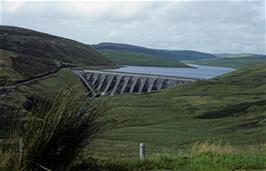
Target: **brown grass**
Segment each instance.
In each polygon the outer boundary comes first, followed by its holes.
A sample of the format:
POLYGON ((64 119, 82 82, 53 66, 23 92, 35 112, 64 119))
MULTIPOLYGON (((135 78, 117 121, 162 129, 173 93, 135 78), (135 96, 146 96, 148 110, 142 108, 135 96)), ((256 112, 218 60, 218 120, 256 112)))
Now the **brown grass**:
POLYGON ((196 154, 209 153, 209 152, 217 154, 231 154, 235 152, 235 148, 229 144, 228 143, 224 144, 223 145, 222 141, 219 141, 215 143, 211 143, 207 141, 208 142, 197 142, 193 145, 191 150, 191 154, 196 154))

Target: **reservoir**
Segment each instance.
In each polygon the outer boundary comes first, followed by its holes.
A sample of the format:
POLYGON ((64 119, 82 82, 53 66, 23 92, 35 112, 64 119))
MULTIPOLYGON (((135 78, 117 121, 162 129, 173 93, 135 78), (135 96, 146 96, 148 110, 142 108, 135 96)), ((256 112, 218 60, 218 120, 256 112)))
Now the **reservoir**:
POLYGON ((120 68, 116 69, 109 70, 107 71, 126 72, 132 73, 149 74, 160 75, 171 76, 182 77, 191 78, 204 79, 208 79, 228 73, 234 70, 233 68, 223 67, 206 66, 200 65, 196 65, 188 64, 194 68, 180 68, 162 67, 158 67, 138 66, 124 66, 120 68))

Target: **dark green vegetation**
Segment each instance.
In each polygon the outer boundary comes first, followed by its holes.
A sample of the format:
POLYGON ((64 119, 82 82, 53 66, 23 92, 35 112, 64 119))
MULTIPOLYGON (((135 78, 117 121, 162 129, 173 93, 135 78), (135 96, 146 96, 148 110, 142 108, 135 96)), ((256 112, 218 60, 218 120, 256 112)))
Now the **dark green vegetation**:
POLYGON ((228 67, 237 68, 241 68, 239 67, 255 64, 266 64, 266 56, 264 55, 252 55, 251 53, 249 57, 247 53, 246 55, 236 55, 234 56, 230 55, 227 57, 226 55, 226 58, 219 58, 215 59, 201 60, 193 61, 192 63, 204 65, 215 66, 228 67), (234 57, 237 56, 239 57, 234 57))
POLYGON ((118 50, 100 50, 101 53, 116 64, 125 65, 143 66, 166 67, 189 67, 189 66, 183 63, 176 60, 166 59, 168 58, 159 57, 148 55, 141 53, 132 52, 128 51, 118 50))
POLYGON ((153 56, 162 57, 173 60, 194 60, 210 58, 216 58, 216 56, 211 54, 194 51, 186 50, 167 50, 153 49, 137 46, 124 44, 112 43, 99 43, 101 44, 93 45, 91 46, 99 50, 110 50, 123 51, 127 51, 131 52, 140 53, 153 56))
POLYGON ((221 77, 205 81, 198 81, 188 86, 174 88, 154 93, 136 95, 120 95, 112 97, 108 104, 111 107, 110 114, 119 118, 115 128, 105 133, 97 142, 97 150, 94 155, 118 157, 125 156, 137 157, 138 152, 138 145, 141 141, 147 144, 148 154, 165 153, 175 153, 182 149, 188 149, 191 145, 197 141, 203 142, 207 141, 214 142, 221 140, 226 143, 229 143, 240 149, 244 149, 266 143, 266 69, 265 65, 257 65, 246 67, 221 77))
POLYGON ((6 85, 12 83, 16 81, 21 80, 55 71, 59 68, 65 66, 73 66, 108 65, 112 65, 111 61, 104 57, 98 52, 94 49, 84 44, 68 39, 51 35, 30 30, 21 28, 6 26, 0 26, 0 85, 6 85))

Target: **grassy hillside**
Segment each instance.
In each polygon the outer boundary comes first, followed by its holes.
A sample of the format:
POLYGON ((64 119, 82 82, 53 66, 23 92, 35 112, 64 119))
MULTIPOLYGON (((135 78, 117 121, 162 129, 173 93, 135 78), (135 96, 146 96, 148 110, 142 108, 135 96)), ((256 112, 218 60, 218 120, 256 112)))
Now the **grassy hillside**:
POLYGON ((43 79, 37 80, 29 84, 22 85, 11 88, 6 92, 6 89, 0 89, 1 94, 5 92, 6 95, 0 97, 0 112, 2 106, 7 105, 12 106, 18 108, 16 109, 22 108, 23 104, 26 100, 26 98, 32 96, 36 96, 43 97, 48 99, 50 98, 54 98, 59 92, 67 89, 68 88, 74 88, 78 91, 83 93, 87 91, 86 90, 85 88, 82 84, 79 79, 71 70, 67 69, 62 69, 57 73, 50 75, 50 76, 43 79))
POLYGON ((159 57, 163 57, 168 59, 177 60, 194 60, 212 58, 216 58, 216 56, 211 54, 196 51, 186 50, 170 50, 154 49, 137 46, 125 44, 113 43, 99 43, 101 44, 93 45, 91 46, 99 50, 108 50, 127 51, 149 55, 159 57))
POLYGON ((86 66, 95 65, 112 65, 111 61, 104 57, 98 52, 94 49, 84 44, 68 39, 34 31, 22 28, 6 26, 0 26, 0 85, 5 85, 10 83, 22 79, 26 79, 30 77, 46 73, 51 72, 57 69, 61 66, 68 65, 86 66))
POLYGON ((239 148, 246 149, 253 146, 258 146, 266 143, 266 92, 266 69, 265 65, 257 65, 240 69, 234 72, 218 78, 206 81, 198 81, 188 86, 174 88, 159 92, 139 95, 120 95, 109 98, 110 114, 117 118, 117 123, 115 128, 105 133, 96 143, 95 151, 96 155, 117 157, 126 156, 136 157, 138 154, 138 145, 141 141, 147 144, 148 155, 160 153, 175 153, 182 149, 190 148, 190 145, 198 141, 203 142, 207 141, 212 142, 223 141, 239 148))
POLYGON ((157 57, 140 53, 132 52, 128 51, 112 50, 100 50, 101 53, 116 64, 125 65, 144 66, 148 66, 167 67, 189 67, 189 66, 183 63, 176 60, 164 59, 166 58, 161 57, 157 57))
POLYGON ((193 63, 197 64, 213 66, 230 67, 235 68, 239 68, 243 66, 255 64, 266 64, 266 56, 260 55, 257 55, 253 56, 245 56, 239 57, 221 58, 215 59, 201 60, 193 61, 193 63))
POLYGON ((7 89, 0 89, 0 95, 1 93, 0 100, 0 137, 2 136, 3 132, 7 127, 10 121, 14 119, 14 115, 19 117, 27 115, 26 104, 31 104, 35 98, 41 99, 50 100, 55 98, 59 92, 64 91, 70 88, 74 89, 78 93, 82 93, 82 94, 86 92, 86 88, 84 87, 82 83, 79 79, 71 70, 67 69, 61 69, 59 72, 39 80, 37 80, 29 84, 17 86, 13 88, 7 89))
POLYGON ((237 54, 229 53, 226 53, 222 54, 216 54, 214 55, 220 58, 234 58, 249 57, 265 57, 265 55, 256 54, 248 53, 237 53, 239 54, 235 53, 237 54))

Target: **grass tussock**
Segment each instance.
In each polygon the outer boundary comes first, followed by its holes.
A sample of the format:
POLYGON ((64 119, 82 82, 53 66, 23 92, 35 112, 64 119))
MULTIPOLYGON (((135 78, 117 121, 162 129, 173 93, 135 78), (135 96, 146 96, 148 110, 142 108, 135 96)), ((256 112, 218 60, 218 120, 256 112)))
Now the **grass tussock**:
POLYGON ((94 138, 100 135, 105 129, 109 127, 108 120, 104 116, 106 109, 104 103, 100 103, 99 100, 95 101, 89 100, 85 97, 70 90, 61 93, 50 103, 40 103, 33 106, 29 115, 15 124, 13 132, 8 139, 13 139, 19 135, 20 143, 19 149, 17 149, 18 143, 14 143, 8 148, 1 152, 1 158, 3 158, 1 165, 7 170, 19 170, 23 171, 38 170, 68 170, 71 164, 82 149, 90 145, 94 138))

